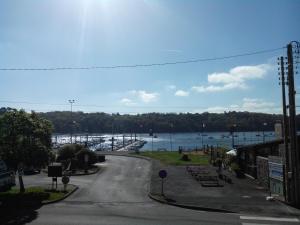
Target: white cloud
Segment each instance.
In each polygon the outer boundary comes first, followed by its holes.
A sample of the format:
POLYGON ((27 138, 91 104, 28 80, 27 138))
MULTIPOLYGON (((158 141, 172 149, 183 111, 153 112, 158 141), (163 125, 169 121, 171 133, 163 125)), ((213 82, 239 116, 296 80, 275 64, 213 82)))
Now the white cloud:
POLYGON ((276 105, 272 102, 267 102, 261 99, 244 98, 242 107, 244 110, 245 111, 256 111, 263 112, 271 110, 274 110, 275 106, 276 105))
POLYGON ((219 92, 234 89, 245 89, 248 87, 245 84, 241 83, 227 83, 229 84, 225 84, 222 86, 213 85, 205 86, 194 86, 190 89, 199 93, 210 92, 219 92))
POLYGON ((189 92, 181 90, 177 90, 179 91, 176 91, 174 95, 177 96, 181 97, 185 97, 189 96, 189 92))
POLYGON ((176 88, 176 86, 174 85, 168 85, 164 88, 166 88, 166 90, 175 90, 176 88))
POLYGON ((120 101, 123 105, 130 106, 136 105, 137 104, 130 99, 128 98, 124 98, 120 100, 120 101))
POLYGON ((145 103, 147 103, 157 101, 159 94, 155 92, 147 92, 143 90, 133 90, 129 91, 129 93, 135 96, 136 96, 145 103))
POLYGON ((207 78, 209 85, 203 86, 193 86, 191 89, 196 92, 202 93, 207 92, 217 92, 235 89, 248 89, 247 81, 255 79, 261 79, 273 68, 267 64, 261 64, 254 66, 240 66, 232 68, 229 72, 216 73, 208 74, 207 78))
POLYGON ((244 98, 241 103, 242 104, 233 104, 227 107, 221 106, 207 107, 209 108, 198 110, 193 111, 201 113, 204 112, 218 113, 222 113, 225 111, 245 111, 254 112, 273 113, 281 113, 282 108, 273 102, 266 101, 262 99, 246 98, 244 98))

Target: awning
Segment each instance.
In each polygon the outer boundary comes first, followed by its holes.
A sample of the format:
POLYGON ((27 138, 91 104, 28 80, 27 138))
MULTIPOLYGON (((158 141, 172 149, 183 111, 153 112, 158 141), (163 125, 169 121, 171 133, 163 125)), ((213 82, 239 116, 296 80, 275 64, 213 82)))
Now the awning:
POLYGON ((237 150, 235 149, 233 149, 225 153, 228 155, 235 156, 237 155, 237 150))

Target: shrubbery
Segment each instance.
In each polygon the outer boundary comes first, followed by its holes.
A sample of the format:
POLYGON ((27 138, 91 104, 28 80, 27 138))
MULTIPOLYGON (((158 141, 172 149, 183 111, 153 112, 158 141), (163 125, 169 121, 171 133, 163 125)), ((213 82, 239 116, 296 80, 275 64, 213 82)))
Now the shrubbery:
POLYGON ((70 164, 70 168, 66 168, 70 170, 82 169, 86 167, 85 156, 86 155, 88 155, 88 159, 87 166, 91 166, 97 162, 97 155, 92 151, 88 150, 85 146, 77 144, 67 144, 69 145, 65 145, 59 150, 58 155, 57 161, 59 161, 63 163, 65 167, 68 167, 70 164))

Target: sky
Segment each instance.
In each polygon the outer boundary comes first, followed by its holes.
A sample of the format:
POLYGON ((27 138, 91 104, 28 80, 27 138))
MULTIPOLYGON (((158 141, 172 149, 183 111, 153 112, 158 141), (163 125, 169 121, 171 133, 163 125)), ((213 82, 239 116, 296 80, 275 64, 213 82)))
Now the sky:
MULTIPOLYGON (((273 49, 279 50, 266 53, 220 60, 181 64, 127 68, 81 70, 23 71, 10 71, 0 70, 0 107, 11 107, 39 112, 69 110, 71 105, 67 100, 75 100, 73 111, 131 114, 151 112, 193 113, 235 111, 245 111, 275 113, 281 113, 282 107, 281 88, 278 83, 277 57, 286 56, 285 46, 291 41, 300 40, 299 15, 300 0, 254 0, 250 1, 230 0, 110 0, 28 0, 24 1, 0 0, 0 68, 37 68, 106 66, 162 63, 228 56, 273 49)), ((299 76, 296 76, 296 90, 300 90, 299 76)), ((295 102, 300 105, 299 94, 295 102)))

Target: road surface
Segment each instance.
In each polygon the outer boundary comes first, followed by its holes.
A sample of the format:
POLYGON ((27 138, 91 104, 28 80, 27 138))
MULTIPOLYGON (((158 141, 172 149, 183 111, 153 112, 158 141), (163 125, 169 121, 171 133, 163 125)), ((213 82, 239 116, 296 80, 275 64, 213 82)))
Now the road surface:
MULTIPOLYGON (((26 224, 39 225, 85 225, 89 224, 118 225, 158 225, 162 224, 179 225, 227 225, 241 224, 245 225, 264 224, 299 224, 298 218, 284 218, 252 217, 244 215, 218 213, 190 210, 162 204, 156 202, 148 198, 149 182, 151 169, 151 165, 149 161, 132 157, 116 156, 107 156, 107 161, 102 164, 102 171, 95 175, 71 177, 71 182, 81 187, 75 193, 65 200, 61 202, 44 206, 31 213, 26 220, 26 224)), ((24 177, 27 181, 35 184, 42 183, 50 179, 42 175, 24 177)))

